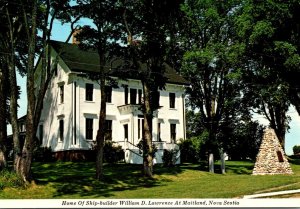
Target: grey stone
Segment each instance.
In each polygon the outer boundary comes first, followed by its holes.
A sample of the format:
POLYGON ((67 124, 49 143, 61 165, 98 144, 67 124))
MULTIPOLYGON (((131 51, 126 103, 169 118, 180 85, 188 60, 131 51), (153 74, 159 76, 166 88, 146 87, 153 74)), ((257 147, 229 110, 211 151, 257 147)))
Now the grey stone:
POLYGON ((276 135, 274 130, 270 128, 266 128, 263 137, 258 154, 256 158, 256 162, 253 171, 253 175, 265 175, 286 174, 293 174, 293 172, 290 166, 283 149, 276 135))

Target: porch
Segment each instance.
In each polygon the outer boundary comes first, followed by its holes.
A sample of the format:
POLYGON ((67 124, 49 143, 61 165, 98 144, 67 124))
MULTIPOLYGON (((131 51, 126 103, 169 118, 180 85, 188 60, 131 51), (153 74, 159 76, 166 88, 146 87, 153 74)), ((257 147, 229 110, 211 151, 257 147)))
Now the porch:
MULTIPOLYGON (((135 145, 128 141, 120 141, 119 140, 118 145, 122 146, 123 149, 125 154, 125 162, 131 164, 143 164, 143 160, 142 151, 135 145)), ((180 150, 178 145, 173 143, 169 143, 161 141, 162 142, 155 141, 151 142, 156 146, 157 150, 155 154, 154 160, 154 164, 159 164, 163 163, 162 156, 163 158, 164 150, 177 150, 176 157, 176 163, 174 164, 180 164, 180 150)))

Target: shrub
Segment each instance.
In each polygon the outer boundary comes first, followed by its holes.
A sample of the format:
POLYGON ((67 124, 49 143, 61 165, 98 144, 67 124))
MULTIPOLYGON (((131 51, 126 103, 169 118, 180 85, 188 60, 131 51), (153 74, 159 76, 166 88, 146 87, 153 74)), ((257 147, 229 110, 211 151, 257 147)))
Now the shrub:
POLYGON ((14 172, 12 171, 7 170, 3 170, 1 171, 0 172, 0 190, 2 190, 6 187, 12 187, 19 188, 23 188, 25 185, 20 176, 14 172))
POLYGON ((169 150, 164 149, 163 155, 162 157, 163 165, 166 167, 171 167, 175 165, 177 159, 176 158, 177 152, 178 154, 178 150, 173 149, 169 150))
POLYGON ((53 162, 55 160, 52 152, 51 147, 37 147, 34 151, 33 157, 35 161, 42 162, 53 162))
POLYGON ((116 145, 116 143, 111 141, 105 141, 104 150, 104 162, 111 163, 111 164, 116 163, 119 161, 124 160, 124 156, 125 156, 124 152, 121 146, 120 145, 116 145))
POLYGON ((180 140, 179 144, 180 150, 180 156, 181 162, 188 162, 193 163, 197 162, 196 153, 197 153, 195 147, 194 147, 191 139, 188 139, 184 140, 180 140))
POLYGON ((188 139, 184 140, 180 140, 179 144, 181 155, 180 153, 181 158, 181 162, 197 163, 198 162, 202 159, 206 158, 204 148, 205 143, 207 136, 208 133, 204 131, 200 136, 192 137, 188 139))
POLYGON ((293 151, 294 155, 300 155, 300 145, 296 145, 293 147, 293 151))
MULTIPOLYGON (((138 144, 137 145, 137 146, 139 149, 140 154, 143 154, 143 156, 146 156, 147 154, 148 148, 145 153, 143 153, 144 148, 145 144, 145 142, 142 138, 142 140, 140 140, 138 144)), ((157 153, 157 148, 153 143, 152 145, 152 158, 156 157, 155 156, 156 151, 157 153)))

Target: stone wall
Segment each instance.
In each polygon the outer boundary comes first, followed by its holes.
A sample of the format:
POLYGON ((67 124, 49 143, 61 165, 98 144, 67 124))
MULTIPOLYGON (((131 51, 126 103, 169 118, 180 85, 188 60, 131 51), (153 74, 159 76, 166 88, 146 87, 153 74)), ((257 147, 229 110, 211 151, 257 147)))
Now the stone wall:
POLYGON ((276 135, 274 130, 270 128, 266 128, 264 133, 260 148, 257 156, 256 161, 253 172, 253 175, 263 175, 284 174, 293 174, 292 170, 286 157, 283 149, 276 135))

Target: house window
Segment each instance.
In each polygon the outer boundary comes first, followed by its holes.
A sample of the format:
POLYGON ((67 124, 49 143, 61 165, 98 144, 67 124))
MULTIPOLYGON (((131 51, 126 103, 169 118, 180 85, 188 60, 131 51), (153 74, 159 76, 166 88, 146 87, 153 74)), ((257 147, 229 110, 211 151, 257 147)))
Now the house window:
POLYGON ((154 100, 154 104, 158 107, 159 107, 160 93, 161 92, 157 91, 153 93, 154 100))
POLYGON ((125 86, 124 89, 125 96, 124 94, 125 98, 125 104, 128 104, 128 86, 125 86))
POLYGON ((25 132, 25 124, 24 123, 20 123, 19 128, 19 132, 25 132))
POLYGON ((89 118, 86 118, 86 139, 88 140, 92 140, 93 138, 93 119, 89 118))
POLYGON ((105 86, 105 91, 106 101, 107 103, 111 103, 112 101, 112 87, 110 86, 105 86))
POLYGON ((169 93, 169 102, 170 108, 175 108, 175 93, 169 93))
POLYGON ((62 142, 64 138, 64 120, 60 119, 62 120, 59 120, 59 141, 62 142))
POLYGON ((176 139, 176 124, 170 124, 170 130, 171 142, 174 143, 175 143, 176 139))
POLYGON ((136 104, 137 94, 137 89, 130 89, 130 104, 136 104))
POLYGON ((105 132, 105 140, 112 140, 112 120, 106 120, 105 123, 105 128, 104 126, 105 132))
POLYGON ((93 84, 88 84, 87 82, 86 87, 86 101, 93 101, 93 91, 94 87, 93 84))
POLYGON ((142 91, 140 88, 138 91, 138 104, 142 104, 142 91))
POLYGON ((43 141, 43 126, 41 123, 39 126, 39 139, 41 145, 43 141))
POLYGON ((157 132, 157 139, 160 143, 161 141, 161 123, 158 123, 157 132))
POLYGON ((124 140, 128 141, 128 124, 126 124, 122 127, 124 127, 124 140))
POLYGON ((62 86, 59 86, 60 92, 60 103, 64 103, 64 85, 60 85, 62 86))
POLYGON ((138 121, 138 139, 142 139, 143 138, 144 126, 144 122, 143 115, 139 115, 138 118, 139 116, 138 121))

